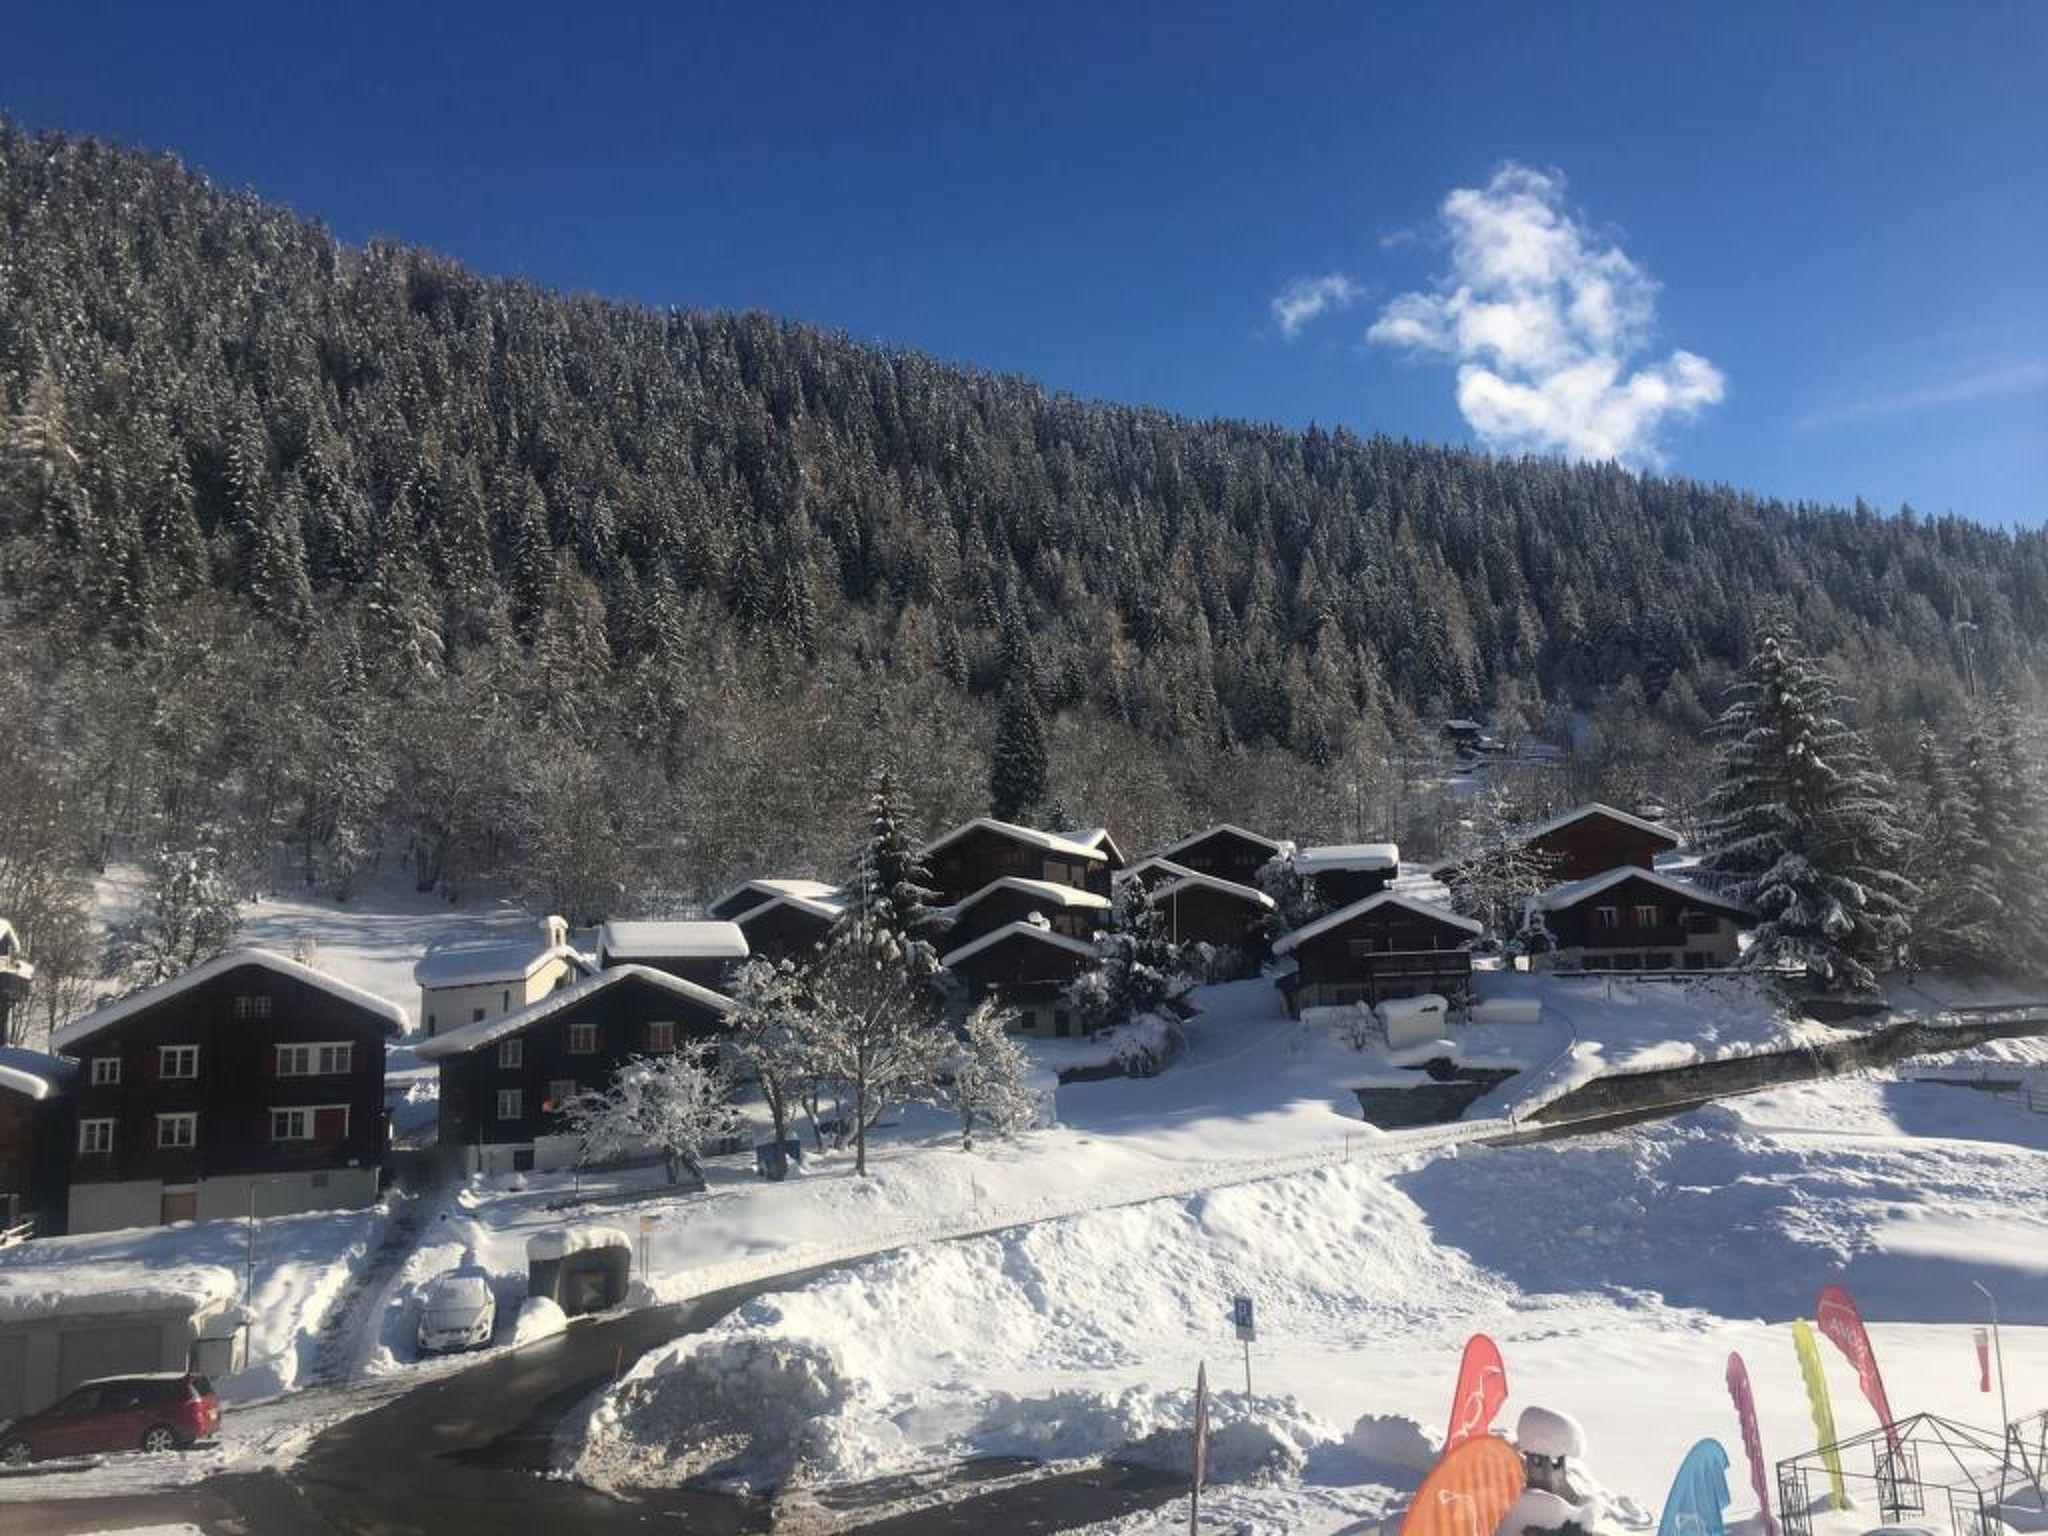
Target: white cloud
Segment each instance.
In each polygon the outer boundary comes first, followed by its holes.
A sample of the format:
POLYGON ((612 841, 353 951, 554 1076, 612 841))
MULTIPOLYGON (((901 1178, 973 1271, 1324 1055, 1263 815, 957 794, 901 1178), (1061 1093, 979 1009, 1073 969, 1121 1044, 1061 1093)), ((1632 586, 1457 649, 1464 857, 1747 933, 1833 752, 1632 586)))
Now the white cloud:
POLYGON ((1818 409, 1794 420, 1793 427, 1801 432, 1913 413, 1968 401, 2024 393, 2048 387, 2048 360, 2032 360, 2012 364, 1988 366, 1922 387, 1866 397, 1818 409))
POLYGON ((1350 307, 1363 298, 1363 290, 1343 273, 1331 273, 1323 276, 1296 278, 1288 283, 1270 302, 1271 313, 1283 337, 1291 341, 1312 321, 1326 313, 1350 307))
POLYGON ((1587 228, 1566 205, 1564 177, 1510 163, 1481 188, 1455 188, 1440 205, 1440 223, 1451 257, 1448 270, 1430 291, 1401 294, 1387 304, 1368 333, 1370 341, 1457 363, 1457 400, 1469 425, 1490 447, 1653 464, 1661 461, 1656 435, 1667 422, 1691 417, 1724 396, 1725 378, 1707 358, 1680 349, 1661 361, 1636 361, 1648 345, 1655 319, 1657 284, 1615 244, 1587 228))

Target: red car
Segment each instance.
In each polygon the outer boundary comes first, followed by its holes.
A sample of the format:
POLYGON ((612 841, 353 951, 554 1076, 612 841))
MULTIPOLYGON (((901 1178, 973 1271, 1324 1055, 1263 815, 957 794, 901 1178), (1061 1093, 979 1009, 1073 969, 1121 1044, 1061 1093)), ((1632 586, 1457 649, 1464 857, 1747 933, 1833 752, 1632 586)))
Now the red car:
POLYGON ((111 1377, 84 1383, 47 1409, 8 1424, 0 1434, 0 1464, 19 1465, 32 1461, 122 1451, 163 1452, 188 1446, 218 1430, 220 1411, 213 1385, 206 1376, 188 1373, 111 1377))

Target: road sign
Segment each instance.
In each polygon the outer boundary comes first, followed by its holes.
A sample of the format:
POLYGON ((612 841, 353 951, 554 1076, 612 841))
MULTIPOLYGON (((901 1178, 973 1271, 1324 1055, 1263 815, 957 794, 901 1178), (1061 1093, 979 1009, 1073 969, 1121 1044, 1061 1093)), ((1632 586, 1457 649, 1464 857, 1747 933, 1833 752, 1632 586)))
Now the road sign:
POLYGON ((1252 1343, 1256 1337, 1254 1306, 1252 1298, 1241 1295, 1233 1298, 1233 1320, 1239 1340, 1252 1343))

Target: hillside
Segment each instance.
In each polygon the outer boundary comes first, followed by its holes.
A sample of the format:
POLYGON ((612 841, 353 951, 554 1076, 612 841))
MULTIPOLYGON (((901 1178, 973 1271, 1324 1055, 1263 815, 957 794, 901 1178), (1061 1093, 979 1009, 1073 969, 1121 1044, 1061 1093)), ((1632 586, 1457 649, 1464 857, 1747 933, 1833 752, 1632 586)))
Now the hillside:
POLYGON ((169 159, 0 124, 0 532, 5 610, 0 768, 24 818, 93 864, 120 849, 201 836, 231 843, 247 865, 345 893, 380 860, 406 859, 423 889, 507 883, 584 918, 636 901, 688 898, 744 869, 823 867, 840 855, 867 767, 891 756, 933 820, 985 808, 993 701, 1049 734, 1049 800, 1140 842, 1216 810, 1313 834, 1355 822, 1428 841, 1389 757, 1446 713, 1488 712, 1538 730, 1591 710, 1575 788, 1684 797, 1690 748, 1763 603, 1788 604, 1813 648, 1840 661, 1872 714, 1907 723, 1951 709, 1961 682, 2028 685, 2048 639, 2048 541, 1941 519, 1775 503, 1721 487, 1546 460, 1513 461, 1378 437, 1212 421, 1055 396, 1036 385, 753 315, 650 311, 488 278, 404 245, 341 246, 314 222, 212 185, 169 159))

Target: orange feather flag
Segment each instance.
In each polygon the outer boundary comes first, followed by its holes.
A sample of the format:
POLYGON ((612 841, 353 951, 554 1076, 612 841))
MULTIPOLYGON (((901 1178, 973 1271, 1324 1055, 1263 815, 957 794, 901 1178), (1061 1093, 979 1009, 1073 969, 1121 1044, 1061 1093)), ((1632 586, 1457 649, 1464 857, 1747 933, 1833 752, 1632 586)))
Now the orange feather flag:
POLYGON ((1426 1477, 1401 1522, 1401 1536, 1494 1536, 1497 1526, 1523 1489, 1525 1477, 1522 1459, 1503 1439, 1487 1435, 1466 1441, 1446 1454, 1426 1477))

